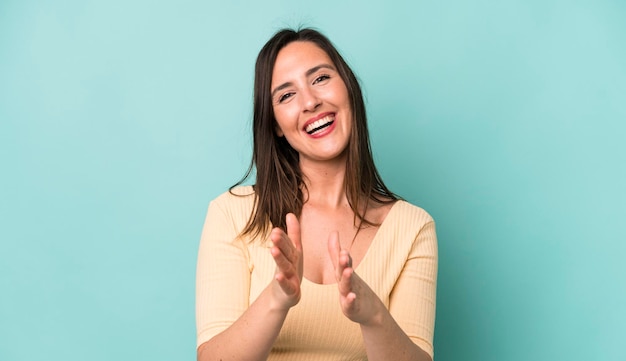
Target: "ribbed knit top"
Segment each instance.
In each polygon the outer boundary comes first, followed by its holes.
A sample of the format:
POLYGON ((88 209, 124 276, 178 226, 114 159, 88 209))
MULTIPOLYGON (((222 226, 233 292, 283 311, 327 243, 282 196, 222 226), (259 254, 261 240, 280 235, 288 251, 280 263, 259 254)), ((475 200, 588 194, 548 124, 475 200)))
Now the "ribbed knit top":
MULTIPOLYGON (((253 188, 248 186, 233 189, 234 195, 226 192, 210 203, 200 242, 197 270, 196 299, 197 346, 230 327, 273 279, 276 266, 269 250, 268 242, 237 237, 248 221, 254 206, 253 188)), ((404 201, 397 201, 392 207, 377 232, 367 252, 355 271, 383 301, 398 324, 413 342, 433 357, 433 343, 437 270, 437 243, 433 219, 425 211, 404 201)), ((268 360, 367 360, 359 325, 346 318, 341 311, 337 284, 318 284, 304 279, 302 283, 302 299, 289 312, 268 360)))

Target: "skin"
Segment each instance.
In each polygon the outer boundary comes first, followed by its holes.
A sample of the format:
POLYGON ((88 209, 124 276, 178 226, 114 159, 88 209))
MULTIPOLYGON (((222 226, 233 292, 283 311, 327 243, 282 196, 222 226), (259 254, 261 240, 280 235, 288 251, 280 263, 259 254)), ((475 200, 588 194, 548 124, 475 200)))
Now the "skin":
MULTIPOLYGON (((366 227, 357 232, 359 226, 354 224, 354 215, 348 203, 344 188, 346 157, 345 151, 349 140, 352 118, 346 87, 326 53, 311 42, 291 42, 278 53, 272 80, 273 106, 277 124, 276 134, 284 137, 300 155, 300 164, 308 190, 300 221, 292 213, 286 216, 287 232, 277 228, 273 229, 270 236, 272 244, 270 251, 276 265, 275 277, 238 320, 227 329, 198 347, 198 360, 266 360, 290 309, 301 300, 301 282, 304 277, 313 282, 327 284, 337 283, 338 301, 345 316, 360 325, 368 360, 431 360, 430 356, 413 343, 397 324, 384 305, 372 290, 354 271, 367 251, 378 227, 366 227), (329 114, 335 119, 334 129, 321 137, 312 137, 304 131, 303 126, 320 115, 329 114)), ((366 217, 380 224, 392 206, 370 203, 366 217)))
POLYGON ((352 114, 349 103, 349 99, 346 87, 336 70, 331 60, 322 49, 308 42, 294 42, 289 44, 279 52, 275 65, 272 81, 272 99, 274 112, 278 127, 277 132, 279 136, 284 136, 292 147, 300 154, 301 166, 303 170, 311 163, 321 165, 325 162, 332 161, 338 165, 345 164, 345 152, 349 139, 352 126, 352 114), (335 127, 331 133, 319 138, 313 138, 302 129, 308 121, 324 114, 334 115, 335 127))

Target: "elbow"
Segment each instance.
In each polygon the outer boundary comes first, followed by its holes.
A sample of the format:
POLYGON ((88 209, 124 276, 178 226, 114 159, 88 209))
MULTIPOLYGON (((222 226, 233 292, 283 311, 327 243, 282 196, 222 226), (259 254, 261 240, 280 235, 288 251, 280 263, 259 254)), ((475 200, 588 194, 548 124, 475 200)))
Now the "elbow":
POLYGON ((207 361, 211 360, 209 355, 211 354, 209 351, 210 348, 209 343, 211 341, 207 341, 203 343, 197 348, 197 361, 207 361))
POLYGON ((197 347, 197 361, 201 361, 204 360, 203 353, 204 355, 204 350, 206 343, 204 343, 197 347))
POLYGON ((430 354, 425 351, 420 347, 416 345, 417 351, 418 354, 416 359, 422 361, 433 361, 433 359, 430 355, 430 354))

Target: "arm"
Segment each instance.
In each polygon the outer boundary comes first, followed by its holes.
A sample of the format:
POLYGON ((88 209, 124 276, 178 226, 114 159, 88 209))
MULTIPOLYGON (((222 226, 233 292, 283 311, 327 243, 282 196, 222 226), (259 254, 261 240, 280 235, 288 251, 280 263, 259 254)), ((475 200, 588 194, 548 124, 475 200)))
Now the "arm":
POLYGON ((281 329, 288 310, 280 306, 272 300, 273 286, 269 285, 242 315, 228 328, 201 345, 198 349, 197 356, 197 361, 220 360, 266 360, 273 344, 281 329))
POLYGON ((436 259, 436 238, 433 226, 432 222, 423 227, 414 243, 407 261, 390 297, 389 311, 382 302, 370 288, 352 269, 349 252, 340 249, 337 235, 333 233, 329 239, 329 252, 335 266, 342 310, 349 319, 360 324, 366 350, 369 360, 432 360, 432 334, 421 337, 425 329, 432 330, 434 319, 434 302, 437 264, 436 259))
POLYGON ((245 245, 233 240, 236 236, 236 231, 224 232, 224 226, 233 223, 218 206, 211 204, 204 229, 199 252, 197 283, 197 321, 199 334, 206 332, 211 337, 199 346, 197 352, 197 360, 265 360, 280 330, 289 309, 300 300, 300 282, 302 275, 302 262, 298 220, 292 215, 287 216, 288 233, 277 228, 272 231, 270 238, 273 244, 270 251, 277 265, 277 269, 275 277, 254 302, 248 308, 250 273, 244 251, 245 245), (224 329, 215 335, 210 335, 220 328, 224 329))

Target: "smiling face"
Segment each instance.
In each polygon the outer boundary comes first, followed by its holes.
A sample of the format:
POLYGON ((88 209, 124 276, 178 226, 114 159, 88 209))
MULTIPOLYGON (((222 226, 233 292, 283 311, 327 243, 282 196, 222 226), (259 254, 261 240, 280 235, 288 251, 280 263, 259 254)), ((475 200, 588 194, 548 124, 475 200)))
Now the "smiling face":
POLYGON ((300 155, 300 162, 311 160, 322 161, 345 159, 345 150, 349 141, 353 119, 347 89, 334 64, 327 54, 314 43, 306 41, 294 41, 285 46, 278 54, 274 65, 271 86, 272 104, 277 124, 276 133, 280 136, 284 136, 288 142, 300 155))

